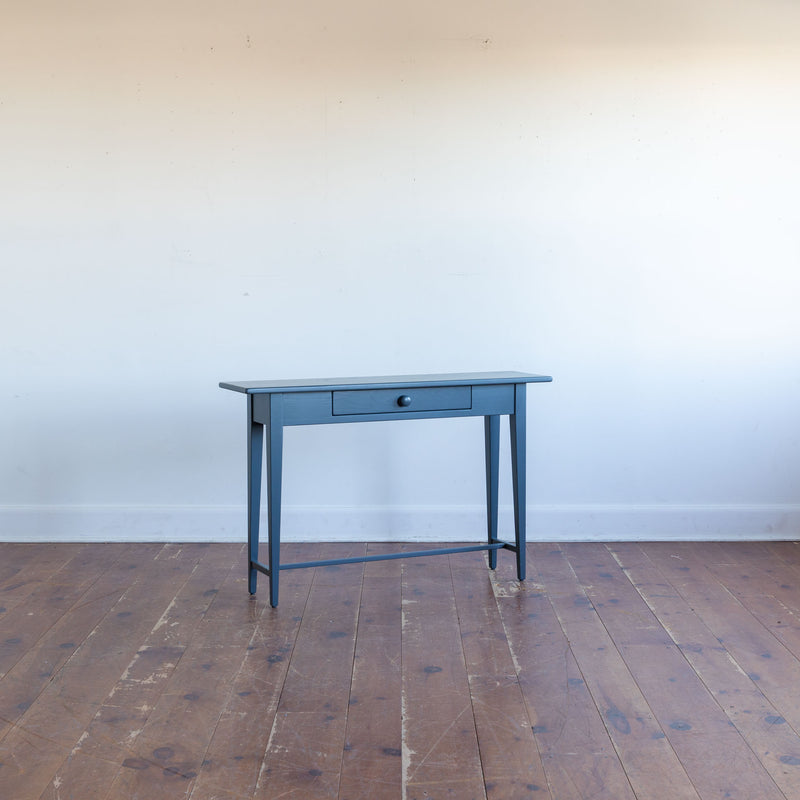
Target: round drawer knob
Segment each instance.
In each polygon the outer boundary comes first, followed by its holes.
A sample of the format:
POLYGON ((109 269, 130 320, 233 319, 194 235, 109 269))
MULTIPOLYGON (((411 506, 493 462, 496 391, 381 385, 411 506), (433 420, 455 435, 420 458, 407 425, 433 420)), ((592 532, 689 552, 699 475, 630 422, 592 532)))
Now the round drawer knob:
POLYGON ((407 407, 411 405, 412 400, 410 396, 406 395, 401 395, 397 400, 397 405, 403 407, 407 407))

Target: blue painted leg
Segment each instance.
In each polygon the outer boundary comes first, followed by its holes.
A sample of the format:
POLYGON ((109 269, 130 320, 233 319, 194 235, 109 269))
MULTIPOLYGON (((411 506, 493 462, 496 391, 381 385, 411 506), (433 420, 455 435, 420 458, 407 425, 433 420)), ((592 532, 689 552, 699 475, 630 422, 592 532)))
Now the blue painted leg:
POLYGON ((526 405, 525 384, 515 384, 515 413, 509 416, 510 426, 513 495, 515 526, 517 570, 519 580, 525 580, 526 565, 525 561, 526 537, 526 405))
POLYGON ((263 443, 263 425, 253 421, 253 397, 248 395, 248 427, 247 450, 248 467, 247 472, 248 494, 248 588, 251 595, 256 593, 258 571, 252 566, 258 559, 259 537, 259 523, 261 494, 263 443))
MULTIPOLYGON (((492 544, 498 540, 498 495, 499 473, 499 441, 500 419, 499 415, 488 415, 484 417, 485 429, 486 492, 488 544, 492 544)), ((488 550, 489 569, 495 569, 497 561, 497 550, 488 550)))
POLYGON ((273 608, 278 606, 280 560, 280 530, 283 427, 283 397, 279 393, 270 396, 270 407, 267 446, 268 479, 267 484, 268 506, 268 559, 270 591, 270 603, 273 608))

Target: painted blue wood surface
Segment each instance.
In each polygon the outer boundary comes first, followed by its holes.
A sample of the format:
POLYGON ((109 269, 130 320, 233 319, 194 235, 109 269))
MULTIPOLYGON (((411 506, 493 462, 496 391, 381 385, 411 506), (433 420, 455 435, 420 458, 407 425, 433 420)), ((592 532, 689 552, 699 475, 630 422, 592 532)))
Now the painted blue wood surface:
POLYGON ((408 385, 426 386, 471 385, 483 383, 506 383, 551 382, 553 377, 520 372, 507 371, 497 372, 451 373, 381 376, 337 378, 294 379, 243 381, 226 381, 219 384, 221 388, 247 393, 274 392, 302 392, 307 391, 363 388, 361 389, 400 387, 408 385))
POLYGON ((220 387, 247 394, 248 548, 248 589, 255 594, 258 571, 269 576, 270 602, 274 608, 278 603, 280 570, 318 566, 481 550, 487 550, 490 568, 495 569, 498 548, 515 552, 518 578, 525 579, 526 511, 526 384, 552 381, 552 377, 518 372, 483 372, 361 378, 228 382, 220 383, 220 387), (452 417, 483 416, 485 420, 485 448, 487 527, 487 544, 444 548, 409 553, 287 564, 280 564, 280 531, 283 433, 284 426, 452 417), (515 534, 514 544, 498 539, 499 432, 501 414, 509 417, 515 534), (265 444, 267 464, 268 561, 266 565, 259 561, 259 516, 261 500, 262 466, 265 444))

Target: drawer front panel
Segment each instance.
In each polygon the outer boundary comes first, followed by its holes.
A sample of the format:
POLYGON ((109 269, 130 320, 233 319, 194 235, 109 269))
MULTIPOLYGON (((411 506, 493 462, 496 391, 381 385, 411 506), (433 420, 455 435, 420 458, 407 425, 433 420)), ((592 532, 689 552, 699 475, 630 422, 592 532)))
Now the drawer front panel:
POLYGON ((456 386, 454 387, 428 387, 418 388, 410 387, 395 389, 346 390, 333 392, 333 415, 371 414, 426 411, 470 409, 472 405, 472 386, 456 386))

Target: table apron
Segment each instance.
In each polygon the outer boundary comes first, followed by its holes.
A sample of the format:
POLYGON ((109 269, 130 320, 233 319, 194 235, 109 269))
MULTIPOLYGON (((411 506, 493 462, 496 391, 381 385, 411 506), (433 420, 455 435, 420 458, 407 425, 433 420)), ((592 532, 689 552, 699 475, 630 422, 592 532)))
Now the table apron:
MULTIPOLYGON (((413 408, 362 413, 334 413, 334 394, 342 395, 332 391, 281 392, 283 409, 282 424, 286 426, 355 422, 475 416, 508 415, 515 413, 515 384, 477 384, 471 386, 471 406, 466 408, 442 408, 415 410, 413 408)), ((252 395, 254 422, 268 425, 270 420, 270 404, 273 393, 260 393, 252 395)), ((365 401, 375 394, 373 389, 347 391, 349 404, 359 408, 358 395, 363 392, 365 401)), ((419 385, 390 390, 398 396, 405 394, 413 395, 420 392, 419 385)), ((371 408, 370 402, 365 402, 362 407, 371 408)), ((340 412, 341 405, 335 411, 340 412)))

